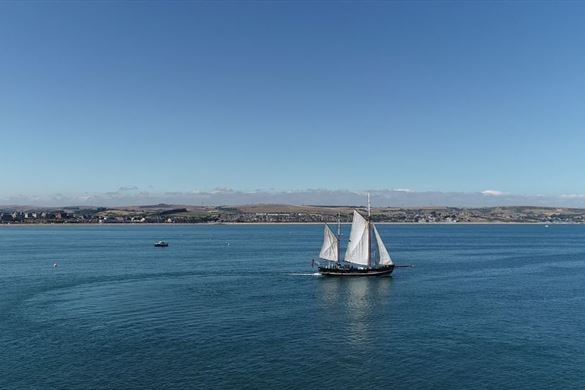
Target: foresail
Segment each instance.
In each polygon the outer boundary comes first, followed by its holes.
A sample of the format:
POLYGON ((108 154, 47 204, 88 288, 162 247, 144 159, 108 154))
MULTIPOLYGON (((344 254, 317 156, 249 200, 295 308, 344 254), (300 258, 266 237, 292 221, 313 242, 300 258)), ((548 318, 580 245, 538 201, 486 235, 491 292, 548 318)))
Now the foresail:
POLYGON ((339 261, 338 244, 338 239, 335 235, 331 230, 327 224, 326 224, 324 228, 324 238, 321 250, 319 257, 326 260, 335 261, 339 261))
POLYGON ((356 211, 354 209, 353 219, 349 241, 345 256, 345 261, 359 265, 369 265, 369 232, 368 221, 356 211))
POLYGON ((382 265, 389 265, 393 264, 388 251, 385 246, 375 226, 374 227, 373 231, 374 230, 379 257, 379 264, 382 265))

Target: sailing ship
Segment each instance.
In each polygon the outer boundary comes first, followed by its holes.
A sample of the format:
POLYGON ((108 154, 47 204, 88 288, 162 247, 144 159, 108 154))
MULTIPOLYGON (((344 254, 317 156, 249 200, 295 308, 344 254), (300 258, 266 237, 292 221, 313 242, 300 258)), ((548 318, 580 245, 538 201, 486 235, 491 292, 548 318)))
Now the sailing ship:
POLYGON ((339 257, 340 249, 340 225, 339 220, 337 236, 326 223, 324 229, 324 238, 319 258, 328 262, 324 265, 318 264, 318 272, 325 276, 369 276, 390 275, 393 271, 395 266, 375 225, 371 222, 370 203, 368 193, 368 216, 364 217, 358 211, 354 210, 350 236, 343 263, 339 257))

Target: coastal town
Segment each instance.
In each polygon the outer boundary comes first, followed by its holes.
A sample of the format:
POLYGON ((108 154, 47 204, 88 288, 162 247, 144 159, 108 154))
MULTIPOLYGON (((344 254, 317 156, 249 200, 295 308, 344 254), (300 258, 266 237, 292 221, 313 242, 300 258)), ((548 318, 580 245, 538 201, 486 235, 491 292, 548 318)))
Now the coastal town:
MULTIPOLYGON (((303 206, 283 205, 209 206, 183 206, 160 204, 158 205, 108 208, 102 207, 82 207, 46 208, 24 207, 0 207, 0 224, 116 224, 121 223, 140 224, 163 223, 332 223, 339 219, 342 223, 351 222, 351 209, 366 210, 360 206, 303 206)), ((372 221, 384 223, 544 223, 548 224, 561 223, 585 223, 585 209, 517 206, 513 207, 465 208, 445 207, 413 208, 373 208, 372 213, 372 221)))

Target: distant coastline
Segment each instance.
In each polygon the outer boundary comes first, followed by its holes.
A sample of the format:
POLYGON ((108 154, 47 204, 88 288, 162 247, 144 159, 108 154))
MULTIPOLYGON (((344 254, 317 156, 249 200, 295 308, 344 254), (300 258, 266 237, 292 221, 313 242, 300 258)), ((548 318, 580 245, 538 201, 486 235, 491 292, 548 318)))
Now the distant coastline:
MULTIPOLYGON (((343 223, 351 223, 351 212, 355 208, 365 213, 363 206, 309 206, 265 204, 234 206, 190 206, 160 204, 156 205, 108 208, 102 207, 86 207, 82 206, 55 208, 39 208, 23 206, 10 206, 0 207, 0 225, 7 226, 46 225, 118 225, 219 224, 312 224, 335 223, 339 220, 343 223)), ((464 208, 448 207, 398 208, 388 207, 372 209, 372 219, 377 223, 400 224, 561 224, 576 224, 585 223, 585 209, 526 206, 509 206, 503 207, 464 208)))
MULTIPOLYGON (((65 228, 86 227, 127 227, 131 226, 138 227, 147 227, 164 226, 168 227, 175 226, 261 226, 277 226, 322 225, 326 222, 253 222, 231 223, 214 223, 110 223, 106 224, 100 223, 30 223, 26 224, 12 223, 6 223, 0 224, 0 229, 5 228, 23 228, 46 227, 61 227, 65 228)), ((434 222, 424 222, 420 223, 408 222, 378 222, 377 225, 399 225, 422 226, 469 226, 474 225, 478 226, 495 225, 524 225, 543 226, 552 224, 541 222, 499 222, 464 222, 456 223, 434 222)), ((560 222, 553 225, 583 225, 585 223, 575 222, 560 222)), ((345 222, 341 225, 351 225, 345 222)))

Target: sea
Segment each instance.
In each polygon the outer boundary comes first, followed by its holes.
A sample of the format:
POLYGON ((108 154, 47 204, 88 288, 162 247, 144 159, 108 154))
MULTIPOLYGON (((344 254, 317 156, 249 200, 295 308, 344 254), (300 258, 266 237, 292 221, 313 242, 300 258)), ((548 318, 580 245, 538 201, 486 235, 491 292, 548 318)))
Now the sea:
MULTIPOLYGON (((0 389, 467 389, 584 389, 585 379, 585 225, 461 225, 378 225, 395 263, 415 267, 396 269, 391 277, 359 278, 333 278, 318 276, 310 264, 319 253, 323 231, 322 225, 196 225, 18 226, 0 227, 0 389), (153 241, 168 240, 169 248, 154 248, 153 241)), ((342 234, 347 239, 349 226, 343 225, 342 234)))

